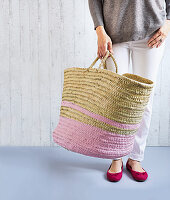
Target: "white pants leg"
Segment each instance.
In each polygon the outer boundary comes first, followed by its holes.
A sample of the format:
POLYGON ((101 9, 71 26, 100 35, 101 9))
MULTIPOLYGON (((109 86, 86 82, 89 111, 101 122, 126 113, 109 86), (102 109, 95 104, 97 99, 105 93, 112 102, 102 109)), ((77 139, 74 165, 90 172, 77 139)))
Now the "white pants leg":
MULTIPOLYGON (((147 42, 150 38, 148 37, 142 40, 125 42, 114 44, 113 45, 113 50, 114 54, 113 54, 118 66, 118 73, 121 74, 129 72, 130 74, 129 68, 130 60, 131 58, 132 64, 132 73, 135 74, 142 76, 151 80, 154 81, 154 82, 156 86, 156 81, 159 67, 163 56, 165 45, 166 39, 160 47, 156 48, 152 48, 148 47, 147 42)), ((154 86, 148 103, 146 107, 142 118, 141 125, 136 133, 134 142, 133 149, 129 155, 130 158, 134 160, 142 161, 144 158, 144 153, 146 145, 147 136, 148 136, 151 119, 152 111, 152 107, 154 94, 155 86, 154 86)), ((111 58, 109 57, 106 61, 106 65, 107 69, 115 72, 115 70, 113 62, 111 58)), ((113 160, 116 160, 121 158, 113 158, 113 160)))

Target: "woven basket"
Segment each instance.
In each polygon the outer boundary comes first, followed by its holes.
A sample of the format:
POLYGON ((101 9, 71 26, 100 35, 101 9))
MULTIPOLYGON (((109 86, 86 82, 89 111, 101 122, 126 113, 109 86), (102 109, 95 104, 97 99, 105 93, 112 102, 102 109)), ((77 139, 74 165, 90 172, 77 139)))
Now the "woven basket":
POLYGON ((93 62, 89 68, 79 68, 75 67, 64 69, 64 81, 61 104, 59 120, 57 127, 53 130, 53 138, 54 142, 68 150, 88 156, 111 159, 128 155, 132 151, 135 134, 139 128, 143 113, 148 101, 154 85, 154 83, 150 80, 134 74, 126 73, 122 75, 118 74, 117 64, 112 54, 108 50, 105 57, 101 61, 99 68, 93 68, 93 67, 99 58, 97 57, 93 62), (116 72, 111 71, 106 69, 106 60, 110 54, 114 62, 116 68, 116 72), (103 69, 100 67, 103 65, 103 69))

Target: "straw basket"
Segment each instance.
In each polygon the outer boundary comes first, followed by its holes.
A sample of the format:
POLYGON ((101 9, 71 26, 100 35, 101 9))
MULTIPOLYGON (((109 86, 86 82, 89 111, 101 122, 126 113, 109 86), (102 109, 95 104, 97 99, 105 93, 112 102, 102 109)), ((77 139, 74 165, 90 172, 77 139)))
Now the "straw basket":
POLYGON ((93 67, 99 58, 97 57, 93 62, 89 68, 79 68, 75 67, 64 69, 64 81, 61 104, 59 120, 57 127, 53 130, 53 138, 54 142, 68 150, 88 156, 111 159, 128 155, 132 151, 135 134, 139 128, 143 113, 148 101, 154 85, 154 83, 150 80, 134 74, 126 73, 122 75, 118 74, 117 64, 112 54, 108 50, 105 57, 101 61, 99 68, 93 68, 93 67), (106 60, 110 54, 114 62, 116 68, 116 72, 111 71, 106 69, 106 60), (105 68, 101 68, 102 64, 105 68))

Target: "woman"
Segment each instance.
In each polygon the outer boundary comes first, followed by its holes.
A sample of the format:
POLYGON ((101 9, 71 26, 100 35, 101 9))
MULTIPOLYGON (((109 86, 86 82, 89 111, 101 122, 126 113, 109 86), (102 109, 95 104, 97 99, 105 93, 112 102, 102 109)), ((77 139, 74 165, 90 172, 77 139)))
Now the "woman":
MULTIPOLYGON (((133 73, 147 78, 155 82, 160 63, 164 52, 166 38, 170 30, 170 0, 145 0, 141 1, 135 0, 125 0, 127 1, 119 0, 120 1, 112 0, 88 0, 90 12, 94 23, 94 30, 96 30, 98 41, 98 48, 97 53, 101 60, 105 56, 107 49, 113 54, 116 61, 117 61, 119 74, 127 73, 129 70, 129 63, 131 57, 133 73)), ((146 140, 148 135, 151 118, 152 109, 152 105, 154 90, 153 90, 142 119, 141 125, 136 134, 133 149, 127 161, 126 166, 135 181, 145 181, 148 176, 147 172, 142 167, 140 162, 144 159, 144 152, 146 144, 146 140)), ((113 158, 112 162, 107 172, 107 178, 111 181, 118 181, 122 178, 123 164, 122 158, 113 158)), ((108 70, 114 70, 114 65, 110 56, 106 61, 106 66, 108 70)))

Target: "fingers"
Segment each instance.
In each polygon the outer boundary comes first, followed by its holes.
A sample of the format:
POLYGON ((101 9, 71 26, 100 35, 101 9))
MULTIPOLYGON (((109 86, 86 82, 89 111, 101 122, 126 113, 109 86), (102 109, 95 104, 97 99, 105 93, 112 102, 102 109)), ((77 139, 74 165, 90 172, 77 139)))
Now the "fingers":
POLYGON ((152 48, 156 47, 157 48, 158 47, 163 43, 164 39, 161 34, 160 36, 155 39, 155 42, 152 46, 152 48))
POLYGON ((159 44, 163 42, 162 36, 160 35, 157 37, 148 44, 148 46, 153 48, 157 46, 157 45, 161 45, 159 44), (162 40, 162 41, 161 42, 161 40, 162 40))
POLYGON ((99 58, 102 59, 106 54, 107 50, 109 50, 113 55, 112 43, 110 42, 106 43, 105 43, 100 46, 99 44, 98 47, 98 52, 97 53, 99 58))
MULTIPOLYGON (((108 42, 108 49, 113 55, 112 43, 110 42, 108 42)), ((110 55, 109 56, 110 58, 110 55)))
POLYGON ((165 40, 165 36, 159 29, 156 33, 156 34, 153 35, 152 38, 149 39, 147 43, 148 43, 148 46, 153 48, 156 47, 156 48, 160 46, 163 42, 165 40))
POLYGON ((98 55, 100 58, 101 59, 105 56, 107 49, 107 43, 105 43, 101 45, 98 45, 98 55))
POLYGON ((157 31, 148 41, 148 46, 151 42, 153 45, 154 40, 158 37, 160 36, 160 32, 157 31))

